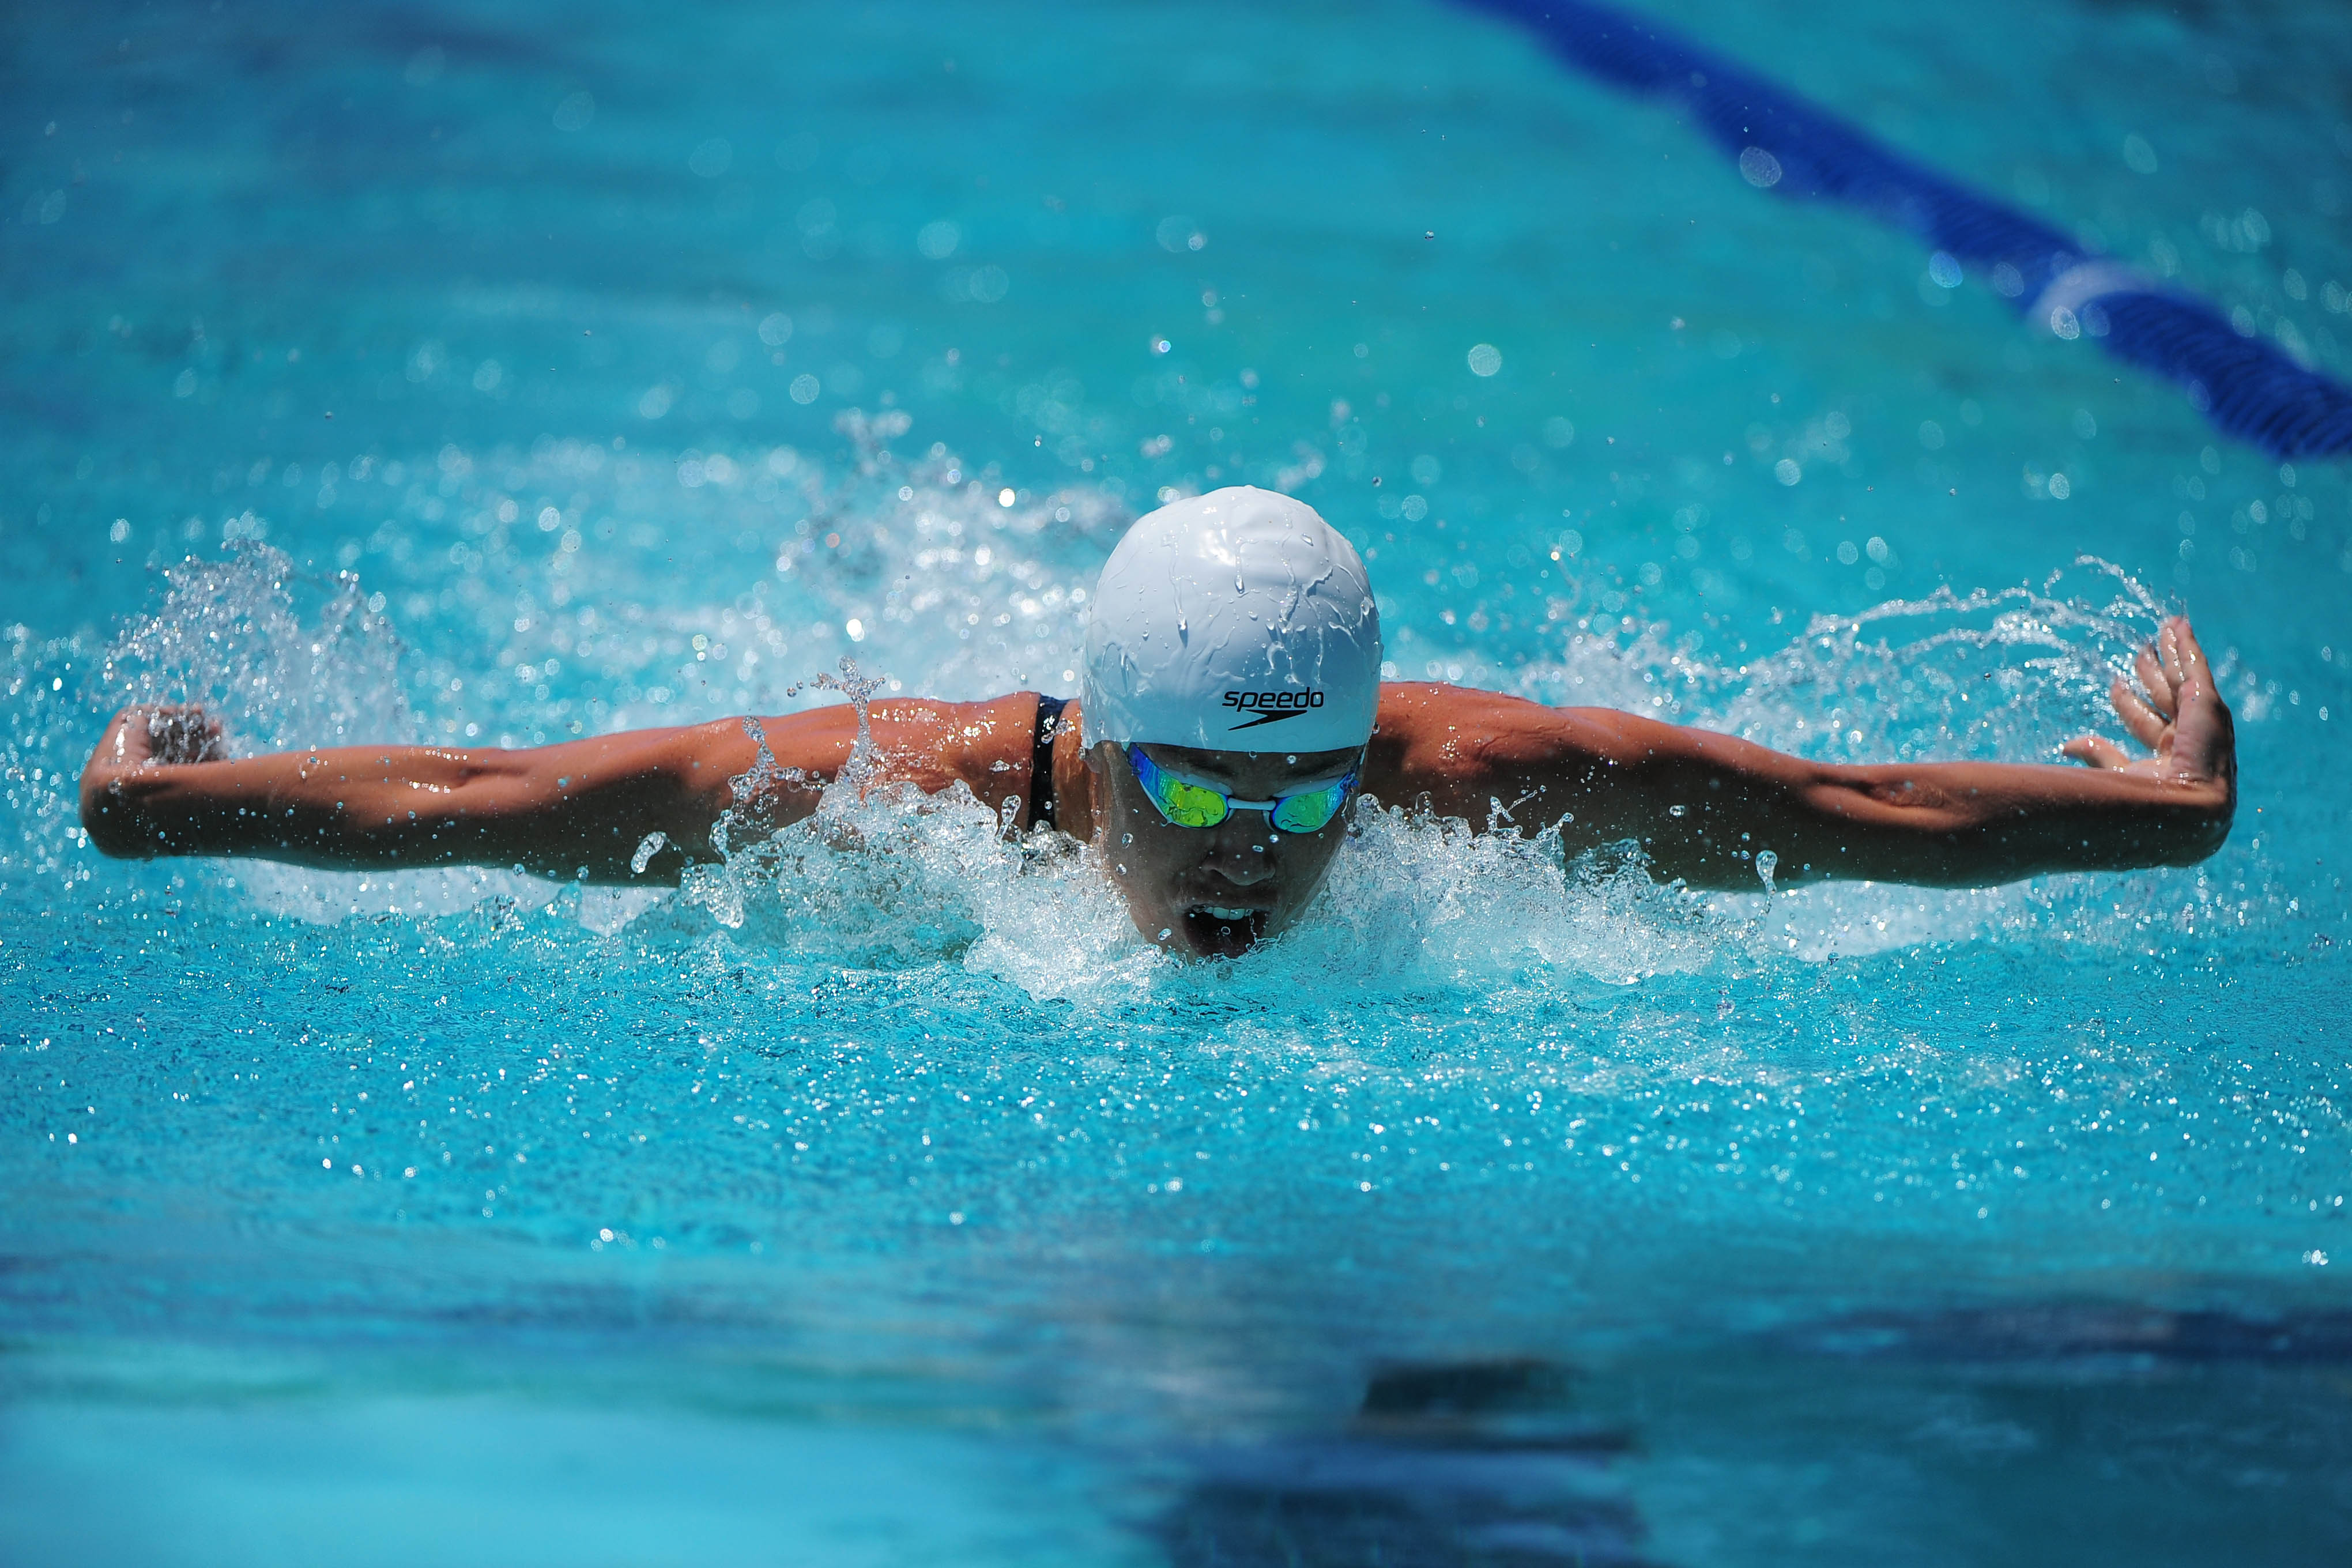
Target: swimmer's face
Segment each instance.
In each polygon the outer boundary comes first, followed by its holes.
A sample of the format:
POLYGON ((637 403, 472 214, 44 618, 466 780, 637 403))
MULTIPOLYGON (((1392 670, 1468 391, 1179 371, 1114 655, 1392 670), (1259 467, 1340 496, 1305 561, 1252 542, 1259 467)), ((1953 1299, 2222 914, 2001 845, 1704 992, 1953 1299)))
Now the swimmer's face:
MULTIPOLYGON (((1181 956, 1234 956, 1287 927, 1318 889, 1345 834, 1352 800, 1318 831, 1303 835, 1276 829, 1264 811, 1234 810, 1214 828, 1190 828, 1169 822, 1147 795, 1122 748, 1105 742, 1089 750, 1087 761, 1097 778, 1097 798, 1108 802, 1101 844, 1107 865, 1141 935, 1181 956)), ((1142 748, 1154 763, 1187 780, 1213 786, 1235 799, 1270 800, 1336 781, 1360 762, 1360 749, 1297 753, 1244 753, 1153 744, 1142 748)))

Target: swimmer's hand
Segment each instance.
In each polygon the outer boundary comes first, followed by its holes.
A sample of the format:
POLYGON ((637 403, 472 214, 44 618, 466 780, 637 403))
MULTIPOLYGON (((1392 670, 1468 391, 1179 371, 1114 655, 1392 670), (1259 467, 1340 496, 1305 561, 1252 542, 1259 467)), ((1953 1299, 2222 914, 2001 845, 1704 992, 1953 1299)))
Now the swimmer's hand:
POLYGON ((2063 754, 2095 768, 2136 774, 2189 789, 2219 794, 2225 808, 2234 805, 2236 773, 2232 717, 2216 687, 2208 660, 2185 618, 2175 616, 2164 622, 2153 642, 2138 650, 2135 666, 2143 691, 2119 678, 2112 685, 2109 698, 2125 728, 2154 754, 2139 758, 2105 735, 2084 735, 2063 744, 2063 754))
POLYGON ((81 820, 94 845, 110 855, 142 855, 155 852, 131 825, 138 813, 128 794, 169 768, 225 761, 228 755, 222 721, 194 704, 143 704, 125 707, 114 716, 84 767, 79 788, 81 820))
POLYGON ((93 770, 115 770, 151 765, 169 765, 220 761, 227 757, 223 722, 197 704, 160 704, 128 706, 117 714, 91 756, 84 779, 93 770))

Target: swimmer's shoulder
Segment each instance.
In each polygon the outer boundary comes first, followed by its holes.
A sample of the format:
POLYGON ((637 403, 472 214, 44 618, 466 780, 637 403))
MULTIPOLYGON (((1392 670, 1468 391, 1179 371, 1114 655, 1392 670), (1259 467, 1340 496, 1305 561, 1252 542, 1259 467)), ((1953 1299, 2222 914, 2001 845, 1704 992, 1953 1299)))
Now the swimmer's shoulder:
POLYGON ((1673 727, 1610 709, 1588 707, 1556 708, 1511 695, 1440 682, 1383 682, 1367 768, 1367 787, 1387 798, 1408 800, 1426 794, 1442 803, 1456 791, 1477 792, 1531 767, 1581 774, 1592 764, 1614 764, 1636 759, 1673 727))
POLYGON ((1038 697, 1033 690, 961 703, 930 699, 885 699, 875 701, 871 710, 875 741, 889 773, 934 794, 961 782, 992 810, 1001 810, 1008 797, 1026 795, 1035 741, 1038 697))

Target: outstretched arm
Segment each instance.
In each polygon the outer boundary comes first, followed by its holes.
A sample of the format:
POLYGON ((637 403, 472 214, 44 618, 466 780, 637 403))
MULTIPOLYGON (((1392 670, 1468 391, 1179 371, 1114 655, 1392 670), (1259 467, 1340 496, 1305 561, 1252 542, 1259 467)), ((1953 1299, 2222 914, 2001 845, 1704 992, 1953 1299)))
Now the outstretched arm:
MULTIPOLYGON (((743 720, 625 733, 522 751, 383 746, 345 747, 228 760, 216 724, 194 709, 128 708, 113 721, 81 776, 81 817, 94 845, 112 856, 238 855, 339 869, 466 864, 516 866, 544 876, 599 882, 674 881, 687 863, 715 858, 710 832, 723 813, 739 805, 758 830, 804 818, 848 758, 857 734, 854 710, 843 705, 761 721, 776 770, 750 799, 739 803, 733 781, 754 771, 760 746, 743 720)), ((1011 781, 986 767, 993 737, 1008 724, 1025 736, 1034 701, 1016 696, 987 703, 886 702, 873 705, 874 730, 890 775, 935 792, 962 779, 987 799, 1025 785, 1025 767, 1011 781)))
POLYGON ((1940 886, 1983 886, 2048 872, 2194 864, 2225 839, 2236 803, 2231 720, 2187 621, 2173 618, 2137 659, 2144 694, 2117 680, 2111 697, 2127 730, 2155 754, 2138 761, 2105 737, 2082 737, 2063 750, 2090 767, 1968 763, 1845 766, 1808 762, 1734 738, 1600 709, 1553 710, 1511 698, 1441 687, 1385 687, 1366 787, 1396 805, 1425 799, 1433 809, 1486 826, 1532 833, 1559 822, 1570 851, 1631 839, 1642 844, 1653 876, 1697 887, 1755 889, 1758 854, 1772 853, 1777 884, 1845 878, 1940 886))

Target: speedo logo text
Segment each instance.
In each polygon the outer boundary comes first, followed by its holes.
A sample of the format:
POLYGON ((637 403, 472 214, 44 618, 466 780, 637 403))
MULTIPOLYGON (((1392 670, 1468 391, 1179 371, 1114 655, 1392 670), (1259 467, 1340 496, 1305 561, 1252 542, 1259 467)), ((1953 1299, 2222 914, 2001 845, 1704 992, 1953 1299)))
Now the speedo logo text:
POLYGON ((1223 697, 1223 707, 1234 710, 1238 721, 1229 726, 1232 730, 1248 729, 1286 720, 1321 707, 1325 700, 1321 690, 1259 691, 1226 690, 1223 697))

